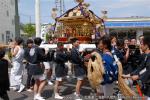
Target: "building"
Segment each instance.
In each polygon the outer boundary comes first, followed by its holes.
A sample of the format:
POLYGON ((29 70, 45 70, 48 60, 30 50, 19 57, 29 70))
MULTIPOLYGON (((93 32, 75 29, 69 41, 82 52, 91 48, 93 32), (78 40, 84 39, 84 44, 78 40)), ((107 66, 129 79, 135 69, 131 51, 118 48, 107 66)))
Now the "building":
POLYGON ((50 24, 42 24, 41 27, 41 37, 44 41, 42 42, 46 42, 47 40, 47 35, 51 35, 51 29, 52 25, 50 24))
POLYGON ((106 32, 111 34, 113 33, 118 34, 116 35, 120 38, 128 37, 129 38, 137 38, 141 35, 150 36, 150 17, 140 17, 136 16, 134 17, 118 18, 107 18, 105 21, 106 32))
POLYGON ((0 43, 7 43, 10 38, 14 38, 15 36, 15 0, 0 0, 0 43))

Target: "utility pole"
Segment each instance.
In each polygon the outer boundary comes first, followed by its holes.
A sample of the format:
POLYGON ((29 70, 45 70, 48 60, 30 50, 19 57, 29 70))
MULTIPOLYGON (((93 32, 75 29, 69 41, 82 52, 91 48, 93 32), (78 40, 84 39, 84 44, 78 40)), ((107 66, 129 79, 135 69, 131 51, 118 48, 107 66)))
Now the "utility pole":
POLYGON ((15 36, 20 36, 20 23, 19 19, 20 21, 18 10, 18 0, 15 0, 15 17, 14 15, 15 19, 15 36))
POLYGON ((55 0, 55 2, 56 8, 59 13, 58 16, 62 15, 65 11, 65 5, 64 0, 55 0))
POLYGON ((40 32, 41 29, 40 20, 40 0, 35 0, 35 16, 36 30, 36 37, 40 37, 41 30, 40 32))

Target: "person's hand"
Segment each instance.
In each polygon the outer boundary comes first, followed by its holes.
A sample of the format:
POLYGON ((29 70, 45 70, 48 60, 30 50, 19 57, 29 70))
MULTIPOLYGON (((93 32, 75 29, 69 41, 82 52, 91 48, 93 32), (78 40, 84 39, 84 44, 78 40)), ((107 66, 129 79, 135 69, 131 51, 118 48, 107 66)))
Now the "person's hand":
POLYGON ((13 49, 14 47, 15 49, 15 43, 14 42, 10 42, 9 45, 9 47, 13 49))
POLYGON ((49 48, 46 47, 45 50, 45 55, 47 55, 49 51, 49 48))
POLYGON ((124 47, 125 49, 129 49, 128 45, 126 43, 124 47))
POLYGON ((122 78, 130 78, 131 77, 130 74, 126 74, 128 75, 122 75, 122 78))
POLYGON ((138 80, 139 78, 139 76, 138 75, 134 75, 130 77, 133 79, 131 80, 138 80))

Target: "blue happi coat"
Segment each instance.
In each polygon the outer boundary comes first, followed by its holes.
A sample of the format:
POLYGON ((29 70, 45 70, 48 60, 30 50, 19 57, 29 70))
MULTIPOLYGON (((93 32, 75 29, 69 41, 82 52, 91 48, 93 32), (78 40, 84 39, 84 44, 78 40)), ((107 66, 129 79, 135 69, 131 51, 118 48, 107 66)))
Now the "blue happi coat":
POLYGON ((103 75, 104 81, 103 80, 102 85, 106 84, 110 84, 117 80, 118 78, 118 67, 114 59, 111 55, 107 54, 102 54, 102 58, 104 63, 105 72, 104 77, 103 75))

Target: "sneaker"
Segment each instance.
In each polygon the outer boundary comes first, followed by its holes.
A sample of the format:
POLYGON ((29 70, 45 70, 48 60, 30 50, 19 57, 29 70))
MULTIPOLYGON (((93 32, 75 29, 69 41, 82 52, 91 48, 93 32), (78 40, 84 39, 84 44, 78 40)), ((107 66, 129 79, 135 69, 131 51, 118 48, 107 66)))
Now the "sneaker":
POLYGON ((19 93, 23 91, 25 87, 24 85, 20 85, 20 89, 16 92, 20 92, 19 93))
POLYGON ((8 88, 12 89, 14 91, 18 91, 19 90, 18 86, 12 86, 8 88))
POLYGON ((77 95, 76 91, 75 93, 74 91, 74 95, 77 95))
POLYGON ((57 94, 56 93, 54 98, 57 99, 63 99, 63 97, 57 94))
POLYGON ((69 76, 68 74, 66 77, 67 79, 71 77, 69 76))
POLYGON ((34 98, 34 100, 46 100, 44 98, 39 95, 36 95, 34 98))
POLYGON ((83 100, 79 97, 81 96, 75 92, 74 91, 75 99, 76 100, 83 100))
POLYGON ((25 91, 32 92, 34 91, 32 89, 28 89, 25 91))
POLYGON ((75 96, 75 100, 82 100, 79 96, 75 96))
POLYGON ((50 85, 52 85, 54 84, 50 81, 48 81, 49 86, 50 85))

